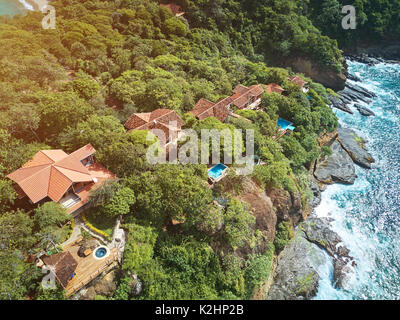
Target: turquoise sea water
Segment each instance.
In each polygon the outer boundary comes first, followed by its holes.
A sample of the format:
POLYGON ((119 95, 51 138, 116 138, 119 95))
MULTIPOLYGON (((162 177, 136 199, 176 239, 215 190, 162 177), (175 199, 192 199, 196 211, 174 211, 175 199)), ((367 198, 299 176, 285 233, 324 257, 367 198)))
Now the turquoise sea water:
POLYGON ((322 203, 316 210, 317 216, 328 216, 334 219, 333 228, 342 238, 345 245, 350 249, 350 253, 355 259, 357 264, 354 275, 345 290, 334 289, 331 285, 333 270, 331 261, 319 269, 321 280, 319 289, 316 299, 400 299, 400 65, 392 64, 380 64, 373 67, 357 63, 349 62, 350 72, 359 76, 363 82, 359 84, 376 93, 378 97, 368 107, 376 113, 376 117, 362 117, 356 110, 354 115, 347 114, 338 110, 337 115, 341 124, 354 129, 363 137, 369 141, 368 146, 376 161, 371 170, 356 167, 358 178, 353 186, 335 185, 328 187, 322 196, 322 203))
POLYGON ((16 14, 21 14, 25 13, 27 9, 26 9, 22 3, 17 0, 0 0, 0 15, 8 15, 12 16, 16 14))

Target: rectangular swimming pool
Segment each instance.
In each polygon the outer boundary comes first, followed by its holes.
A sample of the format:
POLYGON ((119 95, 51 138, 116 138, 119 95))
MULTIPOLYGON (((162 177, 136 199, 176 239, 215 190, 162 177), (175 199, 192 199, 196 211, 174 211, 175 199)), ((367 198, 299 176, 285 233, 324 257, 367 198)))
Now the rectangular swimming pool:
POLYGON ((218 180, 227 168, 228 167, 224 165, 220 163, 221 164, 219 164, 208 170, 209 177, 214 180, 218 180))
POLYGON ((280 118, 279 117, 277 124, 278 128, 279 127, 283 130, 287 130, 287 129, 292 131, 296 128, 295 127, 291 125, 294 124, 284 119, 280 118))

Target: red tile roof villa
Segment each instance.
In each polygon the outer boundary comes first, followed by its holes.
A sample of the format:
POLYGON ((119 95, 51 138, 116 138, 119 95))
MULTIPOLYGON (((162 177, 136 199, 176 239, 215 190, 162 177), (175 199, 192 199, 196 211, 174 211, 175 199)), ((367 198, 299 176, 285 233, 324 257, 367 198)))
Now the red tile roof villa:
POLYGON ((282 94, 285 90, 279 85, 275 83, 271 83, 266 85, 266 91, 268 94, 275 93, 282 94))
POLYGON ((261 98, 264 91, 263 87, 260 85, 253 85, 249 87, 244 86, 239 84, 233 91, 234 93, 232 96, 224 98, 216 103, 214 103, 206 99, 200 99, 197 103, 194 108, 191 112, 198 120, 202 120, 209 117, 213 117, 217 118, 220 122, 225 122, 229 115, 233 115, 230 110, 231 104, 240 109, 245 109, 247 108, 252 109, 257 107, 261 102, 261 98))
POLYGON ((149 113, 138 113, 132 114, 130 118, 125 122, 125 128, 130 132, 133 130, 145 130, 160 129, 165 133, 167 141, 171 141, 176 139, 179 132, 184 124, 184 122, 178 114, 174 110, 164 109, 157 109, 149 113), (173 122, 176 122, 176 127, 172 126, 173 122), (170 133, 172 133, 172 137, 170 137, 170 133))
POLYGON ((200 99, 197 103, 194 108, 191 112, 198 120, 202 120, 211 117, 216 117, 219 121, 224 122, 227 118, 230 113, 231 113, 229 109, 230 105, 232 101, 230 97, 228 97, 223 99, 216 103, 210 101, 205 99, 200 99))
POLYGON ((292 76, 294 77, 289 77, 288 80, 300 86, 301 87, 303 92, 305 93, 309 91, 309 89, 305 86, 309 83, 307 82, 298 76, 292 76))
POLYGON ((235 94, 230 97, 233 105, 240 109, 244 109, 248 108, 252 109, 258 106, 261 102, 261 98, 264 91, 263 87, 260 85, 253 85, 249 87, 244 86, 239 84, 233 91, 235 94))
POLYGON ((93 154, 97 151, 89 144, 68 155, 62 150, 41 150, 30 160, 19 169, 6 176, 15 183, 15 188, 20 198, 26 197, 34 204, 44 201, 52 201, 60 203, 67 209, 68 213, 72 213, 76 211, 87 203, 89 197, 90 191, 97 187, 103 180, 115 178, 114 175, 99 164, 94 163, 94 159, 93 154))

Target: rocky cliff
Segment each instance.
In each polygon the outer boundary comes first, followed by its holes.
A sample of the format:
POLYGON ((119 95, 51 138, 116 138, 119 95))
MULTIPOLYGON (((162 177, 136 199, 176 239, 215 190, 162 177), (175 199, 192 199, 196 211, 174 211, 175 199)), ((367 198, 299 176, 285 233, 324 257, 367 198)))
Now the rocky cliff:
MULTIPOLYGON (((311 299, 317 294, 319 282, 318 269, 330 258, 333 265, 333 274, 332 285, 345 290, 353 273, 353 268, 357 265, 350 254, 349 249, 343 245, 342 240, 330 227, 332 220, 328 218, 319 218, 312 215, 305 221, 300 223, 296 229, 295 236, 279 255, 273 278, 273 283, 263 292, 265 299, 277 300, 296 300, 311 299)), ((314 197, 310 204, 315 207, 320 201, 320 192, 324 190, 326 184, 338 183, 351 184, 356 180, 355 164, 369 170, 375 161, 367 149, 365 139, 361 138, 353 130, 339 126, 337 132, 319 139, 319 146, 330 146, 332 153, 318 160, 311 166, 310 171, 315 180, 310 184, 314 197)), ((280 196, 283 191, 277 191, 273 201, 279 215, 287 221, 290 216, 292 220, 297 215, 289 214, 290 210, 297 209, 296 202, 291 202, 291 209, 287 209, 288 200, 280 196)), ((359 92, 357 86, 354 91, 359 92)))
POLYGON ((319 65, 311 61, 310 59, 297 57, 285 61, 286 66, 290 66, 295 72, 302 73, 311 78, 316 82, 323 84, 323 85, 336 91, 344 89, 346 81, 346 77, 344 73, 339 73, 334 70, 326 69, 321 68, 319 65))
POLYGON ((318 269, 326 263, 327 255, 333 259, 334 271, 333 284, 337 287, 345 289, 349 279, 351 277, 355 263, 353 259, 349 254, 349 250, 342 244, 342 239, 334 232, 330 228, 330 224, 331 220, 313 217, 311 217, 299 225, 293 239, 284 249, 279 256, 277 265, 274 275, 274 281, 268 292, 264 292, 266 300, 303 300, 313 298, 317 293, 319 281, 318 269))

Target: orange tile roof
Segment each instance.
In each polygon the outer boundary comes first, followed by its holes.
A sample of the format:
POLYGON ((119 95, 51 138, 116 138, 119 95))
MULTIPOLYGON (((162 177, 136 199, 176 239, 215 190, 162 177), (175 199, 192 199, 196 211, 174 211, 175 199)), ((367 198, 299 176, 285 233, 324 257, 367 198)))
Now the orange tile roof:
POLYGON ((285 90, 279 85, 275 83, 271 83, 266 85, 266 92, 269 94, 274 93, 278 93, 280 94, 284 92, 285 90))
POLYGON ((197 103, 191 112, 195 117, 197 117, 201 114, 207 110, 211 108, 216 104, 206 99, 201 98, 197 103))
POLYGON ((56 202, 58 202, 73 184, 79 182, 92 182, 93 178, 87 168, 80 161, 93 154, 96 150, 89 144, 69 155, 61 150, 44 150, 40 151, 29 161, 21 168, 6 176, 15 182, 22 190, 25 194, 34 204, 47 197, 56 202))
POLYGON ((288 80, 297 84, 301 87, 303 87, 307 84, 309 83, 307 82, 298 76, 292 76, 294 77, 289 77, 288 80))
POLYGON ((216 117, 219 121, 224 122, 230 113, 229 108, 228 110, 228 106, 232 101, 230 96, 221 100, 216 103, 211 102, 205 99, 200 99, 191 112, 197 119, 201 120, 205 119, 209 117, 216 117))
POLYGON ((176 121, 177 125, 176 130, 180 130, 184 123, 180 116, 174 110, 166 109, 162 109, 160 108, 155 110, 150 113, 135 113, 126 121, 125 126, 129 131, 136 130, 150 130, 156 127, 161 127, 163 130, 170 127, 170 122, 176 121))
POLYGON ((238 94, 241 95, 245 93, 247 91, 248 91, 249 88, 240 84, 238 84, 233 91, 233 92, 238 94))
POLYGON ((80 160, 82 160, 95 153, 96 151, 92 145, 91 144, 87 144, 87 145, 73 152, 71 155, 79 159, 80 160))
POLYGON ((235 94, 231 96, 232 102, 236 107, 240 108, 249 103, 251 98, 261 96, 264 91, 264 90, 261 85, 253 85, 249 87, 245 87, 245 86, 238 84, 236 87, 233 91, 235 94))

